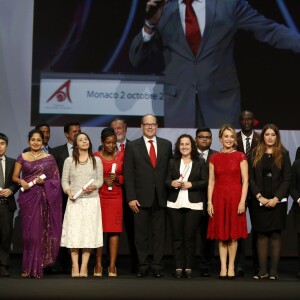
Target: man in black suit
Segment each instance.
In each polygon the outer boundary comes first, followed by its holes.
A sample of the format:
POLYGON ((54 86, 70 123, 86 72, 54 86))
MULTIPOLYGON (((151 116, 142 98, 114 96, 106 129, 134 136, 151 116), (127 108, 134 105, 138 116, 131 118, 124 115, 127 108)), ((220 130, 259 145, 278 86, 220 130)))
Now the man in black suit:
MULTIPOLYGON (((131 272, 135 274, 138 263, 138 259, 135 245, 134 236, 134 222, 133 213, 131 209, 129 208, 126 197, 125 187, 123 184, 122 188, 123 196, 123 213, 124 225, 126 230, 129 249, 130 254, 131 258, 131 272)), ((127 131, 127 124, 125 120, 120 118, 116 118, 111 122, 111 126, 114 130, 116 134, 117 138, 117 147, 119 151, 125 151, 126 146, 129 141, 126 137, 127 131)))
POLYGON ((165 209, 167 201, 167 193, 165 185, 165 181, 169 159, 172 157, 172 146, 170 141, 160 138, 156 136, 157 126, 157 118, 150 114, 142 117, 141 124, 141 128, 143 132, 143 136, 127 144, 124 162, 124 174, 126 194, 129 205, 134 214, 135 243, 139 261, 139 269, 137 273, 137 277, 143 277, 147 275, 150 264, 149 254, 151 248, 153 251, 153 259, 151 263, 151 267, 153 271, 153 276, 158 278, 162 276, 162 270, 163 266, 162 261, 164 252, 165 236, 165 209), (150 246, 151 235, 148 229, 152 228, 152 239, 153 247, 150 246))
MULTIPOLYGON (((44 138, 43 137, 43 142, 42 151, 50 154, 54 154, 52 152, 52 148, 48 145, 50 138, 51 135, 50 128, 49 124, 45 123, 41 123, 36 126, 35 129, 39 129, 43 134, 44 138)), ((23 150, 23 152, 27 152, 31 150, 30 149, 28 146, 27 148, 23 150)))
POLYGON ((8 143, 8 137, 4 134, 0 132, 0 276, 8 276, 10 275, 8 271, 10 254, 10 249, 13 227, 13 220, 14 212, 16 209, 16 204, 14 196, 18 189, 18 185, 12 182, 12 177, 15 163, 15 159, 10 158, 5 155, 7 149, 8 143))
MULTIPOLYGON (((52 149, 52 153, 56 161, 59 171, 61 177, 62 173, 65 159, 72 155, 73 151, 73 141, 74 137, 77 133, 81 131, 80 123, 76 122, 69 122, 64 125, 64 133, 67 139, 67 143, 56 147, 52 149)), ((70 273, 70 256, 66 247, 60 247, 59 254, 55 265, 53 268, 53 272, 64 273, 70 273)), ((65 211, 68 197, 66 194, 62 193, 62 197, 63 201, 62 209, 63 217, 65 211)))
MULTIPOLYGON (((204 209, 204 213, 201 218, 200 223, 200 274, 202 277, 206 277, 210 276, 209 269, 212 264, 213 258, 214 257, 215 241, 213 240, 207 239, 207 233, 208 223, 209 217, 207 213, 206 200, 204 209)), ((210 158, 212 154, 217 152, 214 150, 210 149, 212 142, 212 133, 210 129, 211 128, 203 127, 196 130, 196 135, 195 139, 199 153, 199 157, 205 160, 208 165, 208 163, 210 158)))
MULTIPOLYGON (((254 115, 251 111, 245 110, 240 113, 240 119, 239 117, 241 130, 237 134, 237 150, 243 152, 248 156, 252 150, 256 147, 259 141, 260 134, 254 131, 254 115)), ((238 246, 236 258, 235 262, 236 274, 238 276, 244 276, 245 270, 244 271, 245 257, 245 239, 238 239, 238 246)), ((255 231, 252 230, 252 245, 253 265, 254 273, 258 273, 258 260, 256 246, 257 235, 255 231)), ((248 193, 247 200, 249 197, 248 193)), ((249 206, 250 201, 248 201, 249 206)), ((248 208, 251 210, 251 207, 248 208)))

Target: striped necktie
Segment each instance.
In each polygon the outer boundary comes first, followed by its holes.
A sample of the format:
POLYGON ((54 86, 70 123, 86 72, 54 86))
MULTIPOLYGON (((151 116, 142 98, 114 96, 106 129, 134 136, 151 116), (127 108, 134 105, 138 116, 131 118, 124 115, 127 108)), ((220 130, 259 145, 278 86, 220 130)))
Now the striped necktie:
POLYGON ((251 148, 249 139, 250 141, 250 138, 248 137, 246 139, 246 153, 245 153, 247 157, 249 155, 251 148))

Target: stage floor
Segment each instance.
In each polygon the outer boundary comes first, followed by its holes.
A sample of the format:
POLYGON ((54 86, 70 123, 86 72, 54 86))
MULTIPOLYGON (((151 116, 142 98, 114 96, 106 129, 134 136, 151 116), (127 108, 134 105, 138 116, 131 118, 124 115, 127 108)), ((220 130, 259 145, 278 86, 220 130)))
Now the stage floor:
POLYGON ((80 278, 72 279, 68 274, 47 274, 41 279, 26 279, 20 277, 21 269, 21 257, 14 255, 12 261, 10 270, 11 276, 7 278, 0 277, 0 300, 15 299, 70 299, 74 300, 79 299, 125 299, 244 299, 300 299, 300 280, 295 277, 299 261, 295 258, 282 258, 280 264, 278 281, 262 280, 256 281, 252 279, 251 259, 247 259, 246 264, 246 273, 244 277, 240 277, 233 280, 218 280, 218 273, 219 262, 217 256, 212 269, 211 277, 207 278, 203 278, 199 276, 199 270, 194 269, 194 278, 190 279, 176 279, 172 276, 173 268, 173 261, 170 256, 165 259, 166 264, 163 278, 157 279, 150 276, 145 278, 137 278, 129 272, 129 258, 126 256, 119 257, 118 268, 118 278, 113 279, 109 278, 105 273, 102 279, 92 277, 93 259, 91 259, 90 270, 90 276, 85 279, 80 278))

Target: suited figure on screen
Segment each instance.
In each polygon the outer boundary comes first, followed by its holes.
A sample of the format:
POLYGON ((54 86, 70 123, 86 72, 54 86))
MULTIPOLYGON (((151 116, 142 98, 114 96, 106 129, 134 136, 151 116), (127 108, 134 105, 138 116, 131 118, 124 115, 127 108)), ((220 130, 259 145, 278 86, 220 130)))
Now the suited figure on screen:
POLYGON ((190 128, 204 126, 216 129, 225 123, 229 123, 237 127, 240 110, 240 86, 233 55, 234 47, 234 41, 236 34, 239 29, 253 32, 256 39, 279 49, 287 49, 300 54, 300 36, 284 26, 267 19, 251 7, 248 1, 242 0, 162 0, 149 0, 146 7, 147 15, 143 28, 133 40, 130 50, 130 59, 133 65, 137 66, 145 61, 150 61, 159 52, 163 53, 165 63, 164 78, 164 102, 165 108, 164 127, 183 127, 190 128))

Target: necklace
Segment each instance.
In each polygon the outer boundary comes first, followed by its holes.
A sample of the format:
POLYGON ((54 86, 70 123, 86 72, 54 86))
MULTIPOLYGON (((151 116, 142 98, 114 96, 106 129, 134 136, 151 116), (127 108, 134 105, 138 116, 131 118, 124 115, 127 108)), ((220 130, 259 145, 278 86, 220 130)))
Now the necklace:
POLYGON ((38 153, 40 154, 34 155, 31 151, 29 152, 34 159, 34 160, 38 160, 36 159, 41 156, 43 153, 43 152, 38 153))
POLYGON ((79 159, 79 164, 82 165, 88 164, 87 163, 89 159, 89 156, 86 160, 81 162, 79 159))

